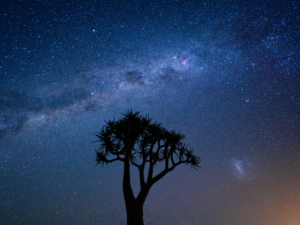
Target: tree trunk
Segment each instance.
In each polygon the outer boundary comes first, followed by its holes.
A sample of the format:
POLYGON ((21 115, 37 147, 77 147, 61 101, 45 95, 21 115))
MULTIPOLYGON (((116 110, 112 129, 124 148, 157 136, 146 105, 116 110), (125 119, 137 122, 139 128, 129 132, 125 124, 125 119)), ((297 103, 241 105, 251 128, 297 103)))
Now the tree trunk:
MULTIPOLYGON (((143 205, 151 187, 151 185, 150 184, 146 184, 141 187, 141 190, 137 198, 135 198, 132 189, 130 179, 130 156, 131 152, 127 150, 128 154, 126 156, 125 154, 124 162, 124 166, 123 187, 123 193, 126 207, 127 219, 127 225, 144 225, 143 220, 143 205)), ((133 147, 133 143, 129 148, 130 149, 134 148, 133 147)))
POLYGON ((140 201, 135 198, 131 187, 130 178, 130 152, 129 154, 125 156, 124 165, 123 189, 123 193, 126 207, 127 217, 127 225, 143 225, 143 205, 144 201, 140 201))
POLYGON ((141 205, 136 202, 132 204, 126 204, 127 220, 127 225, 143 225, 143 206, 141 205))

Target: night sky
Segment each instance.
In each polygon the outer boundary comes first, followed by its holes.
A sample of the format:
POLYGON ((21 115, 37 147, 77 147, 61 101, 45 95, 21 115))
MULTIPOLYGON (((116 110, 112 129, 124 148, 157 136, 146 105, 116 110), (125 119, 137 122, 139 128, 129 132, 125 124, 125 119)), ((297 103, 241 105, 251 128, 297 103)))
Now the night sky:
MULTIPOLYGON (((201 159, 201 169, 194 170, 189 166, 181 165, 153 186, 144 205, 144 225, 300 225, 300 4, 299 0, 277 1, 251 1, 227 0, 219 1, 185 0, 123 1, 61 0, 11 1, 5 0, 0 3, 0 224, 9 225, 67 225, 97 224, 112 225, 126 225, 126 213, 122 190, 123 162, 95 167, 95 151, 98 147, 94 133, 101 130, 105 120, 118 119, 128 108, 148 115, 170 130, 174 129, 186 135, 185 141, 201 159)), ((135 194, 139 189, 137 171, 132 168, 132 184, 135 194)), ((163 168, 163 164, 156 167, 158 172, 163 168)))

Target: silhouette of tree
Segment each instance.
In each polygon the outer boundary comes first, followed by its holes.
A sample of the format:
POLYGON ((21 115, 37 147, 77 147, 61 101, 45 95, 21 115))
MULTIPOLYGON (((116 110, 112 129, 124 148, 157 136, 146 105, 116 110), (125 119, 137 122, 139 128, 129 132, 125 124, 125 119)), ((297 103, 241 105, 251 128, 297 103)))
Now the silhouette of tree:
POLYGON ((180 142, 186 137, 183 134, 172 131, 167 131, 159 122, 151 123, 152 119, 147 116, 141 116, 139 112, 128 111, 121 115, 125 116, 118 120, 104 121, 106 122, 101 131, 95 134, 98 139, 94 142, 100 142, 99 148, 96 152, 96 158, 97 164, 107 164, 116 161, 120 161, 124 163, 123 187, 123 193, 126 207, 127 217, 127 225, 143 225, 143 205, 151 187, 155 183, 171 171, 181 164, 190 164, 192 168, 198 169, 200 162, 200 158, 194 155, 192 149, 188 149, 186 144, 180 142), (139 172, 140 188, 139 194, 135 197, 132 190, 130 179, 130 165, 136 166, 139 172), (165 165, 163 170, 154 177, 153 170, 157 163, 164 163, 165 165), (145 178, 145 169, 147 166, 148 170, 147 180, 145 178))

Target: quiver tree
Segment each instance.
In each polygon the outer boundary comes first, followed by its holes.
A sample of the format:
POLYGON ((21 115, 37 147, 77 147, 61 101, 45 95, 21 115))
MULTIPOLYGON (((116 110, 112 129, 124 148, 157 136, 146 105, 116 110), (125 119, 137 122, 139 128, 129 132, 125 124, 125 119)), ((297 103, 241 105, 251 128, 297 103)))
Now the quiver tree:
POLYGON ((106 122, 101 131, 95 134, 99 140, 94 142, 100 142, 99 148, 96 152, 96 158, 97 164, 107 164, 116 161, 120 161, 124 163, 123 187, 123 193, 125 201, 127 216, 127 225, 143 225, 143 205, 151 187, 155 183, 171 171, 181 164, 190 164, 192 168, 198 169, 200 162, 199 157, 194 155, 192 149, 188 149, 186 144, 182 144, 182 140, 186 137, 184 135, 174 131, 168 131, 159 123, 151 123, 151 119, 147 116, 141 116, 138 112, 126 111, 123 118, 106 122), (130 168, 131 164, 139 170, 140 190, 139 194, 135 197, 132 190, 130 179, 130 168), (153 174, 153 170, 157 163, 164 163, 164 169, 156 175, 153 174), (146 172, 149 174, 145 177, 146 172))

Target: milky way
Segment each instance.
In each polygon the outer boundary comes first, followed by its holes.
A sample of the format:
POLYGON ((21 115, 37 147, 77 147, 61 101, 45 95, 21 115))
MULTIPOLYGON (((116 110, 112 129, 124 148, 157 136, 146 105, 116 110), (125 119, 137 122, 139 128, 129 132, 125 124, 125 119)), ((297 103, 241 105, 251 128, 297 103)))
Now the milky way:
MULTIPOLYGON (((174 129, 186 134, 186 141, 201 158, 201 169, 195 171, 183 166, 175 170, 155 185, 151 190, 144 206, 144 222, 149 225, 188 224, 275 225, 290 224, 295 225, 300 224, 300 142, 300 90, 299 63, 300 23, 299 2, 293 1, 220 1, 109 1, 44 1, 32 2, 0 3, 1 32, 0 73, 0 224, 125 224, 126 219, 125 206, 122 194, 122 164, 117 163, 102 167, 95 167, 95 148, 93 133, 100 130, 106 120, 120 117, 125 110, 132 109, 149 115, 169 129, 174 129)), ((137 178, 132 180, 133 189, 137 193, 139 184, 137 178)), ((133 177, 138 173, 133 170, 133 177)))

